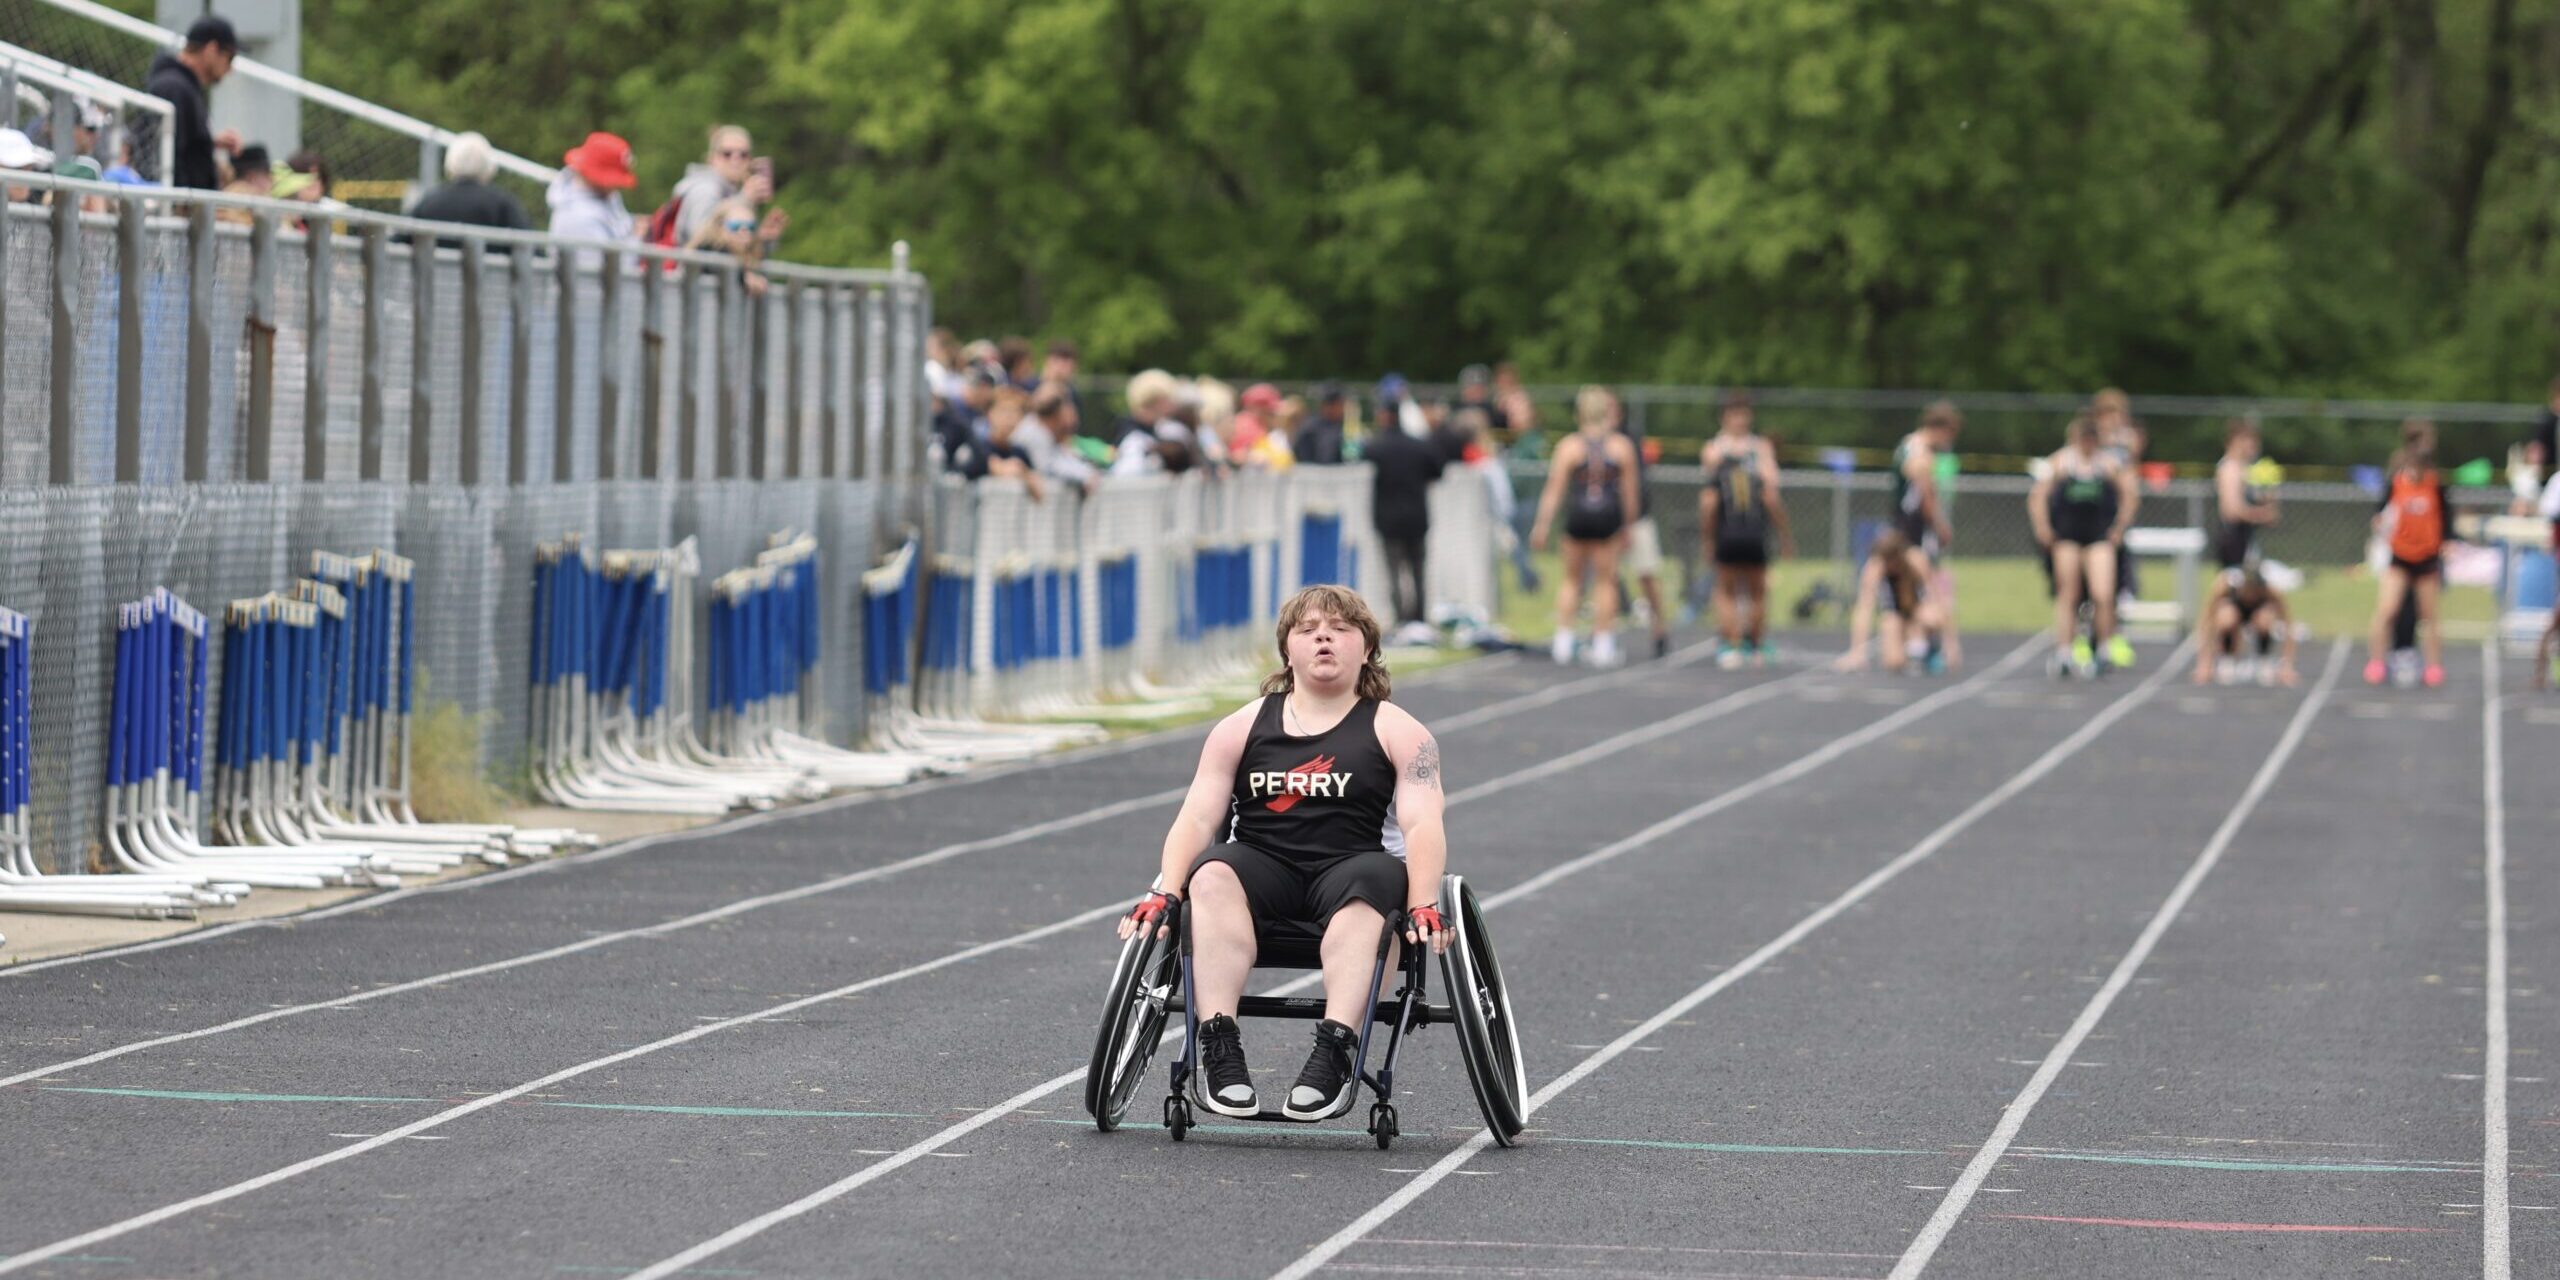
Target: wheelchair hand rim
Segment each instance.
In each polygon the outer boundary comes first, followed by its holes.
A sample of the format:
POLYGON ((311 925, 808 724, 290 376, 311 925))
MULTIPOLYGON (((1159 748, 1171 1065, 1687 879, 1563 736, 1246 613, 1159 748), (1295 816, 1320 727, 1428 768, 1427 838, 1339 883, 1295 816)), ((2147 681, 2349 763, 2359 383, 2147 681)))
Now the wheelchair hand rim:
POLYGON ((1460 876, 1445 877, 1443 900, 1451 910, 1454 937, 1441 958, 1452 1010, 1457 1022, 1464 1064, 1490 1132, 1500 1144, 1508 1147, 1525 1126, 1525 1073, 1507 987, 1477 900, 1460 876))
POLYGON ((1153 928, 1141 930, 1125 942, 1105 996, 1103 1019, 1088 1066, 1085 1093, 1087 1111, 1104 1132, 1117 1127, 1123 1121, 1161 1038, 1169 993, 1159 993, 1168 981, 1175 957, 1173 939, 1156 937, 1153 928))

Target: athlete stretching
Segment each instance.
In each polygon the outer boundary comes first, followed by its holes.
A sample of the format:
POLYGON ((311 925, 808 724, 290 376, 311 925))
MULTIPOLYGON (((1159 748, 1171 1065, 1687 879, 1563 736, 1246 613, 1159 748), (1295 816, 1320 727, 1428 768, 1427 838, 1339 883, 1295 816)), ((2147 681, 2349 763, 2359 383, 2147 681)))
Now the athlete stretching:
POLYGON ((1379 625, 1362 600, 1344 587, 1315 585, 1285 602, 1277 626, 1282 669, 1264 681, 1263 696, 1226 717, 1210 733, 1186 798, 1164 842, 1158 884, 1120 924, 1121 937, 1161 920, 1171 903, 1188 900, 1201 1067, 1193 1077, 1198 1105, 1235 1118, 1260 1112, 1234 1015, 1257 954, 1257 921, 1305 921, 1320 931, 1326 1009, 1312 1053, 1280 1109, 1291 1120, 1318 1120, 1332 1113, 1358 1083, 1350 1077, 1359 1031, 1370 1015, 1372 967, 1387 917, 1401 908, 1407 919, 1405 942, 1446 948, 1445 924, 1436 900, 1446 858, 1439 752, 1435 740, 1415 718, 1389 701, 1389 675, 1379 661, 1379 625))

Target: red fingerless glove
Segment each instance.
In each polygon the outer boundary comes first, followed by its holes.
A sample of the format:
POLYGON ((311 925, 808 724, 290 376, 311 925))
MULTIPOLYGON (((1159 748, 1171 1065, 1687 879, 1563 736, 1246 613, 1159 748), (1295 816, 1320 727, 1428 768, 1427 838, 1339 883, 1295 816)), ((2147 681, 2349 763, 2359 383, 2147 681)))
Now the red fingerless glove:
POLYGON ((1447 931, 1448 927, 1437 904, 1408 908, 1408 919, 1412 927, 1427 934, 1435 934, 1447 931))
POLYGON ((1159 921, 1173 910, 1181 901, 1177 896, 1163 891, 1152 891, 1133 907, 1129 918, 1139 924, 1151 924, 1159 921))

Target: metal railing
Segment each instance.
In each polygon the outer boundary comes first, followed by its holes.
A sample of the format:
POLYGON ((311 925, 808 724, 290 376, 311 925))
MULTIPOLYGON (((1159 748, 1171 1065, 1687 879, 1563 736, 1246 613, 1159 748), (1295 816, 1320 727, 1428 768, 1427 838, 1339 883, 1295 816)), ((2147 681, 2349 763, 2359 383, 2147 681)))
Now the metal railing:
POLYGON ((153 119, 151 154, 134 156, 137 163, 150 165, 150 174, 169 174, 174 145, 174 107, 164 100, 10 44, 0 43, 0 101, 7 102, 7 127, 20 128, 41 121, 45 127, 40 131, 59 156, 63 140, 76 138, 81 127, 80 106, 83 101, 113 109, 105 128, 95 129, 88 153, 104 170, 116 164, 128 142, 145 131, 136 127, 135 117, 148 116, 153 119))

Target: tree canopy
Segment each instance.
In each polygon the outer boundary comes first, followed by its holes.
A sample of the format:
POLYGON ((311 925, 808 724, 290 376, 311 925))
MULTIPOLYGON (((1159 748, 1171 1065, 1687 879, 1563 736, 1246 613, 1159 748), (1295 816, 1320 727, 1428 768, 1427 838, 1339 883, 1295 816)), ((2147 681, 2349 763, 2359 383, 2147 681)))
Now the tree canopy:
POLYGON ((2560 155, 2560 0, 2109 0, 737 0, 715 6, 644 0, 305 0, 307 73, 546 159, 597 127, 624 132, 640 152, 643 207, 661 197, 715 120, 744 123, 778 161, 794 259, 876 263, 902 237, 935 282, 938 312, 962 332, 1076 336, 1096 367, 1176 366, 1292 376, 1403 369, 1423 377, 1503 354, 1534 378, 2052 390, 2116 383, 2147 391, 2536 399, 2560 360, 2560 254, 2552 244, 2560 155))

